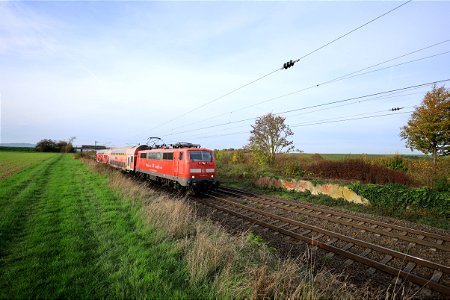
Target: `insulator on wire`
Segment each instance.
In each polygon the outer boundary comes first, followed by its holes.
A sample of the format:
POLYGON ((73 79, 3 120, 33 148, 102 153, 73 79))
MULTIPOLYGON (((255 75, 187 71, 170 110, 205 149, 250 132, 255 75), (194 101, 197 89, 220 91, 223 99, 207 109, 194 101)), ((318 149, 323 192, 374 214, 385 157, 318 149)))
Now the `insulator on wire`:
POLYGON ((283 64, 283 68, 286 69, 290 68, 290 67, 294 66, 294 65, 296 61, 291 60, 283 64))

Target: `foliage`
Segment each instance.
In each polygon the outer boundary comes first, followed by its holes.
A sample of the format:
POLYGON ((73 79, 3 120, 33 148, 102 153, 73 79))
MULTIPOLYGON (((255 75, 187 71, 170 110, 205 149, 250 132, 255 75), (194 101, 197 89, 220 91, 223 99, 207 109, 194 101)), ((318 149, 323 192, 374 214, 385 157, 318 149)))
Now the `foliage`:
POLYGON ((305 171, 303 167, 305 161, 296 156, 285 154, 278 154, 276 158, 274 166, 276 173, 286 177, 301 177, 305 175, 305 171))
POLYGON ((386 168, 386 167, 370 164, 362 160, 356 159, 348 159, 341 161, 332 161, 324 160, 305 166, 305 169, 310 172, 316 177, 331 179, 348 180, 358 180, 364 183, 375 183, 379 184, 396 183, 407 185, 414 185, 413 181, 404 173, 386 168))
POLYGON ((293 135, 293 133, 289 126, 285 124, 285 118, 270 113, 258 118, 252 128, 251 135, 249 140, 248 149, 250 148, 260 164, 265 163, 271 166, 274 164, 276 153, 288 152, 294 149, 293 142, 288 140, 289 137, 293 135))
POLYGON ((450 211, 450 193, 441 192, 428 188, 410 188, 396 184, 380 185, 376 185, 372 184, 364 185, 358 183, 350 185, 351 189, 358 194, 369 200, 371 204, 377 207, 385 209, 389 211, 397 211, 418 210, 425 209, 444 216, 450 211))
POLYGON ((67 141, 62 141, 64 140, 57 141, 50 139, 43 139, 38 142, 35 147, 36 152, 59 152, 70 153, 74 152, 74 149, 72 143, 75 138, 76 137, 72 137, 67 141))
POLYGON ((437 161, 435 165, 432 160, 428 159, 410 159, 406 160, 408 170, 406 174, 416 182, 420 185, 424 186, 433 187, 437 187, 436 184, 439 185, 439 189, 443 190, 442 184, 444 180, 447 181, 447 178, 450 178, 450 161, 449 157, 441 157, 437 159, 437 161))
POLYGON ((437 156, 447 156, 450 152, 450 91, 443 86, 438 88, 435 85, 432 90, 426 94, 420 106, 416 108, 406 126, 402 127, 400 135, 402 139, 406 140, 406 144, 409 148, 418 150, 426 154, 431 154, 435 163, 437 156))
POLYGON ((398 154, 394 155, 385 157, 380 159, 380 163, 384 166, 390 169, 403 172, 407 172, 408 169, 406 161, 403 157, 398 154))
POLYGON ((5 152, 3 151, 12 152, 34 152, 35 150, 35 148, 29 147, 18 147, 4 146, 0 146, 0 152, 5 152))

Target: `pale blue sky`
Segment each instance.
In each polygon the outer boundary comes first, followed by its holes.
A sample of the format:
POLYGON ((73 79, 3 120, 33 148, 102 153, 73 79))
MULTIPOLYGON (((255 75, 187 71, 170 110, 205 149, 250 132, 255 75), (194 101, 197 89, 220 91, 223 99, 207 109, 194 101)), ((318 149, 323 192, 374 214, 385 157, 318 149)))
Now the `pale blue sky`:
POLYGON ((208 105, 201 106, 280 67, 289 59, 297 59, 402 3, 397 1, 249 2, 53 1, 0 1, 0 59, 1 143, 24 142, 35 143, 43 138, 62 139, 76 136, 75 144, 92 144, 96 142, 110 146, 144 143, 149 136, 161 136, 166 143, 189 141, 210 148, 239 148, 247 143, 254 118, 265 114, 301 109, 284 115, 295 134, 292 138, 296 147, 310 153, 410 153, 399 136, 400 128, 408 121, 409 113, 339 122, 333 120, 352 119, 388 114, 392 107, 406 107, 398 112, 409 112, 420 103, 430 85, 380 97, 365 98, 309 109, 301 108, 450 78, 449 2, 414 1, 308 56, 288 70, 282 70, 208 105), (444 43, 367 70, 386 69, 314 87, 330 80, 440 42, 444 43), (311 88, 282 98, 276 97, 306 88, 311 88))

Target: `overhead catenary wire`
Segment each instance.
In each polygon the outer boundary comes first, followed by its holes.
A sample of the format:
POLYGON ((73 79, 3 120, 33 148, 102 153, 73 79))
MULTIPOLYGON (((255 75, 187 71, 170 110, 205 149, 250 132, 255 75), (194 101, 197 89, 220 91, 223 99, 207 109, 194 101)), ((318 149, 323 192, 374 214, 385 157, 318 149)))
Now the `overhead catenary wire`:
POLYGON ((343 79, 347 79, 347 77, 352 75, 355 74, 360 73, 364 71, 384 64, 398 59, 403 58, 422 51, 441 45, 450 41, 450 39, 448 39, 443 41, 426 46, 421 48, 401 55, 384 61, 364 68, 358 70, 348 74, 332 79, 332 81, 337 81, 343 79))
MULTIPOLYGON (((303 112, 302 114, 308 113, 312 113, 329 109, 333 109, 337 107, 341 107, 346 105, 350 105, 367 101, 371 101, 376 100, 382 98, 383 100, 388 99, 395 97, 399 97, 399 95, 393 95, 389 96, 379 96, 373 99, 367 99, 360 101, 355 102, 357 103, 345 103, 338 106, 324 108, 308 112, 303 112)), ((384 110, 375 112, 363 113, 355 115, 352 115, 352 117, 366 114, 370 114, 388 111, 394 111, 406 108, 411 108, 414 106, 408 106, 406 107, 396 108, 392 108, 388 110, 384 110)), ((243 124, 245 125, 240 125, 223 129, 226 130, 241 128, 250 126, 252 124, 243 124)), ((413 95, 419 93, 408 93, 410 94, 400 95, 401 97, 406 96, 413 95)), ((237 133, 248 133, 248 129, 247 131, 241 131, 237 133)), ((288 117, 291 118, 300 115, 298 114, 291 116, 288 117)), ((320 120, 316 121, 309 121, 312 122, 325 121, 323 120, 320 120)), ((196 138, 196 136, 190 136, 190 138, 196 138)), ((327 119, 329 120, 333 120, 336 118, 331 118, 333 119, 327 119)), ((213 134, 211 133, 205 133, 208 134, 213 134)), ((231 134, 225 134, 228 135, 233 135, 231 134)), ((341 117, 343 116, 339 117, 337 118, 343 118, 341 117)), ((222 135, 224 134, 220 135, 218 136, 224 136, 222 135)), ((346 116, 344 117, 348 117, 350 116, 346 116)))
MULTIPOLYGON (((283 67, 274 70, 256 79, 234 89, 227 93, 223 95, 213 99, 190 110, 186 112, 181 114, 174 118, 153 127, 153 129, 159 128, 174 121, 179 119, 197 110, 207 106, 220 100, 254 83, 275 73, 279 71, 287 68, 285 63, 283 67)), ((409 0, 387 11, 380 15, 349 31, 343 34, 321 46, 311 51, 297 59, 291 60, 289 63, 293 66, 297 62, 313 54, 345 37, 358 30, 393 12, 398 9, 402 7, 413 0, 409 0)))
MULTIPOLYGON (((394 112, 383 114, 379 114, 361 117, 346 117, 345 119, 341 119, 328 121, 319 121, 314 123, 302 124, 293 126, 289 126, 292 128, 306 126, 318 125, 336 123, 351 121, 377 118, 390 116, 397 115, 411 114, 413 111, 407 111, 405 112, 394 112)), ((230 136, 242 134, 249 134, 248 130, 244 131, 241 131, 229 133, 200 136, 195 136, 191 138, 199 139, 203 139, 218 138, 226 136, 230 136)))
MULTIPOLYGON (((445 82, 450 81, 450 79, 446 79, 415 85, 409 86, 401 88, 393 89, 386 91, 379 92, 360 96, 337 100, 329 102, 312 105, 284 111, 273 113, 277 115, 300 111, 314 108, 326 106, 334 104, 347 102, 355 100, 358 100, 370 97, 378 96, 386 94, 391 94, 397 92, 415 89, 431 85, 445 82)), ((235 121, 216 124, 188 130, 172 133, 174 132, 164 135, 164 137, 191 132, 199 131, 200 130, 214 128, 224 126, 231 124, 241 123, 247 121, 255 120, 259 117, 254 117, 250 118, 247 118, 235 121)))
POLYGON ((335 78, 335 79, 330 80, 320 83, 298 90, 274 97, 249 105, 241 108, 237 110, 233 110, 232 113, 250 108, 276 100, 296 94, 310 90, 326 84, 343 80, 351 78, 362 75, 365 75, 398 66, 403 65, 422 60, 431 58, 449 53, 450 51, 440 53, 431 55, 421 58, 412 60, 394 65, 389 66, 377 69, 362 73, 349 76, 349 74, 335 78))
POLYGON ((325 85, 335 82, 352 78, 388 69, 435 57, 449 53, 450 51, 443 52, 415 59, 397 64, 384 67, 373 70, 370 69, 398 59, 403 58, 410 55, 450 42, 450 39, 448 39, 443 41, 426 46, 421 48, 384 61, 379 63, 377 63, 343 75, 341 75, 332 79, 321 82, 299 90, 294 91, 278 96, 267 99, 230 111, 214 115, 204 119, 188 123, 171 129, 173 130, 182 128, 207 121, 213 119, 223 116, 228 115, 263 104, 310 90, 325 85), (363 73, 360 73, 367 70, 371 70, 363 73))
POLYGON ((326 122, 330 121, 330 122, 342 119, 343 118, 350 118, 362 116, 370 114, 372 115, 381 113, 397 111, 407 108, 407 109, 412 108, 414 107, 412 106, 408 106, 406 107, 399 107, 387 109, 380 110, 372 112, 367 112, 350 115, 344 116, 338 116, 331 118, 323 119, 319 120, 307 121, 291 125, 289 126, 292 127, 296 127, 306 125, 313 123, 315 124, 319 122, 326 122))
POLYGON ((393 115, 408 114, 413 113, 413 111, 408 111, 404 112, 394 112, 386 114, 380 115, 367 116, 363 117, 359 117, 343 119, 327 121, 318 122, 314 123, 303 124, 292 126, 291 127, 311 126, 314 125, 326 124, 342 122, 356 120, 368 119, 373 118, 389 116, 393 115))
POLYGON ((413 0, 409 0, 405 2, 382 14, 357 27, 342 35, 338 37, 318 48, 304 55, 297 60, 301 60, 324 48, 337 41, 358 30, 379 19, 391 13, 407 4, 411 2, 413 0))
POLYGON ((256 79, 238 87, 225 94, 214 99, 208 102, 194 108, 186 112, 181 114, 174 118, 154 127, 154 129, 155 129, 170 123, 191 113, 206 106, 218 101, 233 93, 234 93, 252 84, 269 76, 281 70, 283 68, 279 68, 277 69, 272 71, 256 79))

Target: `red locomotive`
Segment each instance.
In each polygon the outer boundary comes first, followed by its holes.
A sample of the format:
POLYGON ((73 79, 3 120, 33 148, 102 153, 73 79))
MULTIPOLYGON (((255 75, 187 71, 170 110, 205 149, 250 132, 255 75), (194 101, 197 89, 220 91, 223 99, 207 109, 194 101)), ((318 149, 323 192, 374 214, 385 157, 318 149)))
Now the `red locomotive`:
POLYGON ((102 162, 123 170, 128 172, 132 172, 151 180, 166 184, 172 185, 177 188, 181 187, 194 190, 211 188, 219 186, 216 177, 216 164, 213 151, 190 143, 176 143, 178 144, 166 146, 164 145, 151 147, 144 145, 135 147, 117 148, 97 151, 96 156, 97 162, 102 162))

